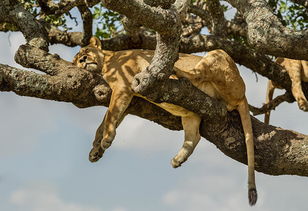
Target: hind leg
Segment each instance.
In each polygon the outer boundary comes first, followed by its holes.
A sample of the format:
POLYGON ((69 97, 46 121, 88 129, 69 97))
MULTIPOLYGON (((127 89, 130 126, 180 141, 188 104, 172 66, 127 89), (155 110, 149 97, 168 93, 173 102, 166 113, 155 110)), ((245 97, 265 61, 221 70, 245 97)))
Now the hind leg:
POLYGON ((301 80, 302 72, 302 65, 300 60, 291 60, 290 58, 290 60, 293 63, 289 62, 285 67, 287 70, 289 75, 292 82, 292 93, 297 102, 300 109, 306 111, 308 111, 308 102, 302 90, 302 86, 301 84, 302 78, 301 80))
POLYGON ((95 162, 99 160, 103 155, 104 151, 109 148, 116 134, 116 129, 125 116, 125 111, 130 103, 133 96, 132 92, 126 89, 118 89, 113 91, 108 109, 104 117, 103 121, 97 130, 95 138, 93 142, 93 147, 89 154, 89 159, 91 162, 95 162))
POLYGON ((180 167, 182 163, 185 162, 192 153, 198 143, 200 139, 199 128, 201 120, 201 119, 197 114, 191 113, 191 115, 190 116, 182 117, 182 123, 185 135, 185 139, 182 147, 175 157, 172 159, 171 163, 174 168, 180 167))
MULTIPOLYGON (((267 104, 271 102, 272 101, 275 88, 275 86, 274 86, 272 81, 270 80, 268 80, 268 84, 267 88, 266 99, 265 104, 267 104)), ((264 122, 265 124, 269 124, 270 116, 271 111, 270 110, 266 112, 264 116, 264 122)))

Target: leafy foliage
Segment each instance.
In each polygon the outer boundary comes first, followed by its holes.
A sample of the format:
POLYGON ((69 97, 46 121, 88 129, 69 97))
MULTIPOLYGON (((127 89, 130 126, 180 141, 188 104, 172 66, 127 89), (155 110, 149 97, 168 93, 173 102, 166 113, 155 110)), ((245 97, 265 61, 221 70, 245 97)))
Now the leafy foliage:
MULTIPOLYGON (((47 22, 52 25, 57 27, 61 27, 62 29, 66 30, 70 29, 66 23, 67 21, 67 17, 64 15, 59 16, 51 15, 43 15, 39 12, 41 12, 40 8, 38 4, 36 4, 36 0, 19 0, 20 3, 23 4, 24 8, 36 17, 38 18, 42 18, 47 22)), ((72 19, 74 19, 70 14, 66 14, 72 19)))
POLYGON ((308 26, 308 14, 306 8, 300 5, 294 3, 288 0, 269 0, 269 4, 272 8, 275 14, 280 19, 283 24, 283 25, 291 27, 294 29, 303 30, 301 29, 306 29, 308 26))
POLYGON ((102 5, 101 3, 93 8, 93 17, 95 21, 93 22, 96 24, 96 28, 95 35, 101 39, 105 38, 109 38, 114 36, 118 33, 121 28, 121 24, 120 21, 122 17, 117 13, 110 10, 105 9, 102 5))
MULTIPOLYGON (((307 29, 308 25, 308 14, 306 8, 300 5, 294 3, 289 0, 268 0, 268 4, 272 9, 274 13, 280 20, 284 25, 298 30, 307 29)), ((102 4, 98 4, 91 9, 92 10, 95 27, 93 28, 95 29, 94 34, 101 39, 113 37, 119 33, 122 29, 121 21, 121 15, 117 13, 110 10, 105 9, 102 4)), ((41 16, 41 12, 40 8, 35 0, 19 0, 20 3, 24 5, 24 8, 31 12, 34 16, 38 18, 43 18, 47 22, 54 26, 59 27, 65 30, 71 29, 67 24, 68 19, 73 19, 76 23, 76 18, 69 13, 61 16, 47 15, 41 16)), ((222 4, 224 11, 226 11, 230 9, 228 5, 222 4)), ((197 0, 191 0, 192 3, 197 0)))

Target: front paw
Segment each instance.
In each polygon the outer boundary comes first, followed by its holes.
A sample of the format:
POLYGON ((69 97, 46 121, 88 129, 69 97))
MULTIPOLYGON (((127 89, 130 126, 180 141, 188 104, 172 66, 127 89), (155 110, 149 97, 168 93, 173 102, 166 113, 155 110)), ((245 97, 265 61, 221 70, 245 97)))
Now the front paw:
POLYGON ((102 148, 100 147, 96 147, 98 148, 92 148, 89 154, 89 161, 92 162, 96 162, 102 157, 104 152, 102 148))
POLYGON ((171 164, 173 168, 177 168, 181 166, 181 162, 175 158, 174 158, 171 160, 171 164))
POLYGON ((171 164, 173 168, 177 168, 181 166, 187 159, 188 158, 187 153, 183 153, 181 150, 180 153, 179 153, 171 160, 171 164))
POLYGON ((308 111, 308 102, 307 101, 303 99, 299 99, 298 101, 298 105, 300 109, 304 111, 308 111))

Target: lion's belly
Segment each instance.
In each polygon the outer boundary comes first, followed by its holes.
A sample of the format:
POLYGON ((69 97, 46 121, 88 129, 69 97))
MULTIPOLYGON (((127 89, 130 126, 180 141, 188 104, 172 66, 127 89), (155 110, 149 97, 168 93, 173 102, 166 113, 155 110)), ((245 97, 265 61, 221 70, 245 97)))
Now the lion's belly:
POLYGON ((160 103, 156 103, 152 101, 141 95, 137 94, 134 95, 142 98, 158 106, 167 111, 173 115, 182 117, 186 117, 191 115, 194 114, 194 113, 180 106, 164 102, 160 103))
POLYGON ((185 116, 190 116, 193 112, 190 111, 184 108, 173 104, 166 103, 162 102, 164 103, 155 104, 160 107, 172 114, 176 116, 187 117, 185 116))

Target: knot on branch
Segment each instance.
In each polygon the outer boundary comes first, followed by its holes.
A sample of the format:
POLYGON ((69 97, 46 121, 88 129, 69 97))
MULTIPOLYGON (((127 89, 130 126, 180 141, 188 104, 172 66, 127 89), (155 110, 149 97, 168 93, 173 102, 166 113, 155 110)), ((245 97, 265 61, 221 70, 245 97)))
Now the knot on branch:
POLYGON ((163 8, 164 9, 169 9, 174 2, 175 4, 175 0, 144 0, 144 3, 150 6, 155 7, 159 7, 159 6, 163 8))
MULTIPOLYGON (((149 91, 147 90, 153 90, 155 81, 158 80, 158 74, 151 74, 150 66, 149 68, 148 66, 145 70, 135 75, 134 79, 132 83, 132 89, 137 93, 141 93, 139 94, 144 95, 148 96, 145 94, 149 91)), ((162 74, 160 74, 159 75, 162 79, 162 74)))
POLYGON ((98 85, 93 88, 93 92, 96 98, 99 102, 102 102, 107 101, 111 94, 111 88, 110 90, 109 86, 104 85, 100 84, 102 85, 98 85))

